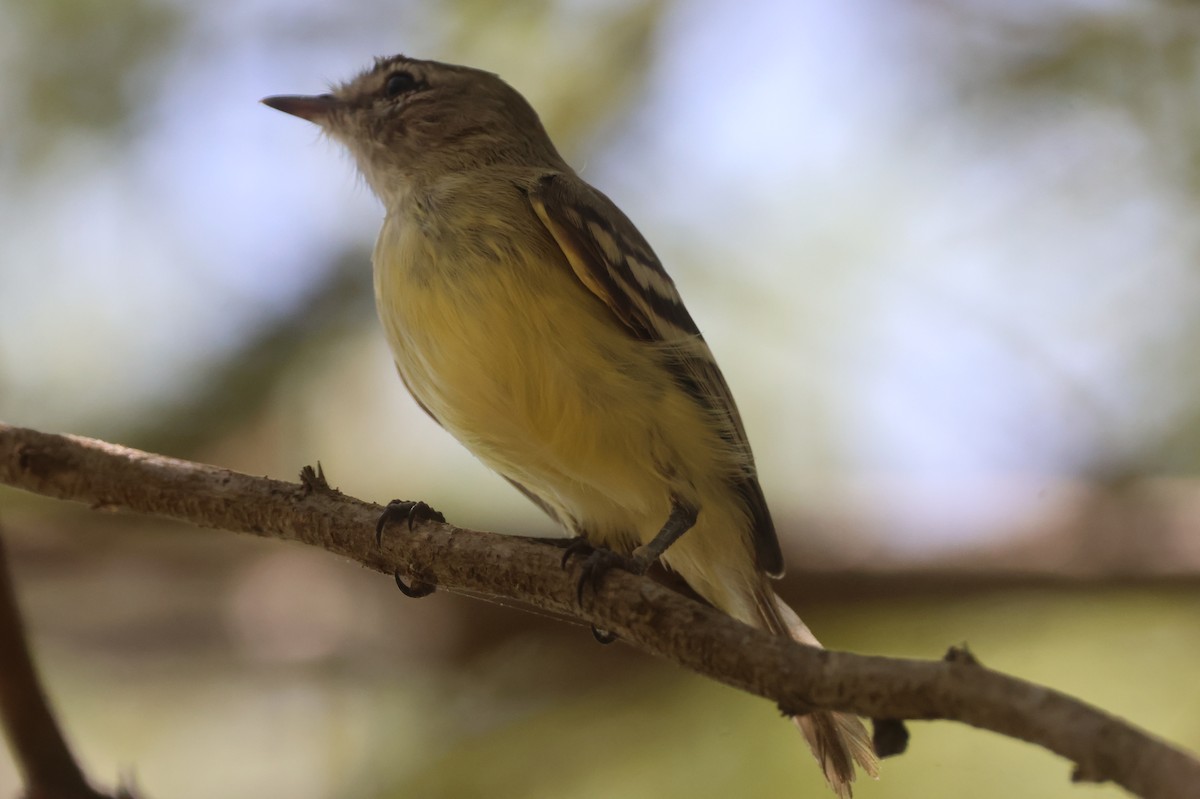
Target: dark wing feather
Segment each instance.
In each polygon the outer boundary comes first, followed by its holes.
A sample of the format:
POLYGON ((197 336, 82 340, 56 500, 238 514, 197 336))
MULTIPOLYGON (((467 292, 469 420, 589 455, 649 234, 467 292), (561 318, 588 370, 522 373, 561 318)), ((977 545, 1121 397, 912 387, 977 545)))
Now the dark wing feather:
MULTIPOLYGON (((681 344, 672 351, 674 377, 679 385, 700 404, 724 420, 724 434, 731 445, 745 453, 748 463, 752 463, 746 432, 727 383, 674 286, 655 254, 630 220, 606 196, 571 174, 551 173, 543 176, 527 194, 533 210, 557 243, 578 279, 611 309, 619 321, 639 340, 681 344)), ((757 566, 771 576, 782 576, 783 562, 777 536, 759 483, 752 469, 735 485, 752 517, 757 566)))

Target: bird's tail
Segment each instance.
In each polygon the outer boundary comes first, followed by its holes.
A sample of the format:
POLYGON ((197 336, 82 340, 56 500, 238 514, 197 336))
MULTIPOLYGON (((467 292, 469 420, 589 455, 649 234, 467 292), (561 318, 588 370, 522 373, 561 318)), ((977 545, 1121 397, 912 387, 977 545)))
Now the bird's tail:
MULTIPOLYGON (((718 531, 735 527, 739 520, 737 513, 724 518, 710 505, 707 515, 698 520, 697 529, 689 531, 662 556, 668 568, 680 576, 697 593, 717 608, 746 624, 812 646, 821 647, 820 643, 792 609, 774 593, 769 578, 757 568, 748 550, 743 557, 732 557, 728 537, 722 537, 718 531)), ((793 718, 804 735, 830 786, 840 799, 850 799, 856 764, 872 778, 877 777, 879 764, 868 731, 857 717, 844 713, 820 710, 793 718)))
MULTIPOLYGON (((874 751, 870 735, 860 719, 850 714, 828 711, 815 711, 802 716, 797 716, 792 719, 802 733, 823 771, 830 788, 842 799, 851 799, 856 763, 872 778, 878 778, 879 761, 874 751)), ((804 644, 821 647, 820 643, 794 611, 788 606, 764 583, 755 590, 756 625, 804 644)))

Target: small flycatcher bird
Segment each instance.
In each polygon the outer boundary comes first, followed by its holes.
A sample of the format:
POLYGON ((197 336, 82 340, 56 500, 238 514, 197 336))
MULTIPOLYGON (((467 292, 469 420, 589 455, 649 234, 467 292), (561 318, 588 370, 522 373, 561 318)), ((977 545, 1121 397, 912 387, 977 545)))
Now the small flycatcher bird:
MULTIPOLYGON (((373 256, 376 305, 402 381, 423 409, 488 466, 509 480, 571 532, 596 548, 584 563, 598 575, 613 564, 642 574, 656 560, 679 575, 705 600, 742 622, 812 645, 820 644, 794 612, 774 594, 769 580, 783 575, 783 559, 743 426, 729 388, 673 283, 646 240, 613 202, 578 176, 559 155, 534 110, 519 93, 494 74, 466 67, 398 56, 376 60, 374 66, 326 95, 266 97, 266 105, 315 123, 348 148, 387 213, 373 256)), ((848 798, 856 762, 874 777, 878 766, 868 734, 857 717, 822 710, 796 718, 834 791, 848 798)))

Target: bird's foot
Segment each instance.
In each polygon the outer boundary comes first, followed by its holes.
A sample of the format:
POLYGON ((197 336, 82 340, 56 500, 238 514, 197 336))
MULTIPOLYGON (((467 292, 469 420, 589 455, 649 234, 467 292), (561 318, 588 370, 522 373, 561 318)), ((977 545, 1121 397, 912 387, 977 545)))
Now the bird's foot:
POLYGON ((584 536, 577 536, 569 539, 554 539, 552 543, 563 548, 563 554, 561 560, 561 567, 565 570, 570 559, 578 555, 588 555, 595 549, 584 536))
MULTIPOLYGON (((577 597, 581 603, 583 588, 590 575, 594 575, 594 579, 598 580, 600 575, 589 571, 589 566, 593 561, 593 557, 599 552, 607 552, 615 556, 610 550, 605 549, 601 550, 593 546, 581 535, 561 543, 564 550, 561 562, 561 566, 565 569, 570 559, 575 556, 580 555, 584 556, 583 573, 577 588, 577 597)), ((615 633, 602 629, 593 624, 590 628, 594 638, 597 642, 605 645, 613 643, 618 637, 615 633)))
MULTIPOLYGON (((376 526, 376 544, 381 547, 384 530, 391 522, 404 522, 411 533, 416 523, 429 520, 444 523, 445 516, 422 501, 396 500, 390 501, 378 520, 376 526)), ((422 598, 435 592, 435 585, 431 583, 415 580, 410 584, 405 583, 399 571, 395 571, 394 578, 397 586, 404 595, 411 598, 422 598)))
POLYGON ((376 540, 377 546, 381 546, 384 529, 389 524, 395 522, 405 522, 410 533, 414 528, 415 524, 422 521, 435 521, 441 523, 446 522, 443 514, 422 501, 412 501, 395 499, 391 501, 380 516, 376 525, 376 540))
POLYGON ((587 553, 582 562, 580 578, 577 587, 577 600, 581 605, 584 590, 589 585, 595 593, 606 572, 616 568, 638 575, 644 575, 650 564, 635 557, 623 555, 605 547, 594 547, 583 541, 577 541, 570 544, 563 558, 564 568, 572 555, 587 553))

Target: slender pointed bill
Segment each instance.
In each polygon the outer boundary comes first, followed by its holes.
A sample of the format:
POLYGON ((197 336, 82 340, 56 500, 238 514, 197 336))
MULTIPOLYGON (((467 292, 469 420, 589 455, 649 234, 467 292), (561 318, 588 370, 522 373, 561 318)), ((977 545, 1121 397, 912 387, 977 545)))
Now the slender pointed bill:
POLYGON ((262 99, 262 103, 270 107, 320 125, 337 103, 333 95, 329 94, 321 95, 289 95, 273 96, 262 99))

